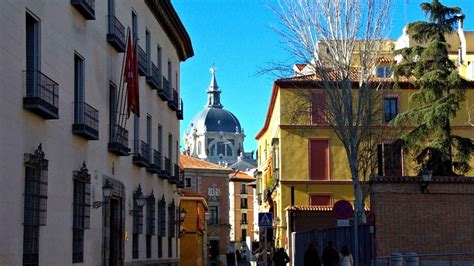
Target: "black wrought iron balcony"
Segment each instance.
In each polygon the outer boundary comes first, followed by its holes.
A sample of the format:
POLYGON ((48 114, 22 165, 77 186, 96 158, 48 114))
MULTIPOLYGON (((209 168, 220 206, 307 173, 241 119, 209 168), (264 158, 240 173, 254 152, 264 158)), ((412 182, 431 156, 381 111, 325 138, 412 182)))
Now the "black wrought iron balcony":
POLYGON ((177 111, 178 109, 178 102, 179 98, 178 93, 175 88, 171 88, 170 91, 170 97, 168 102, 168 106, 174 111, 177 111))
POLYGON ((146 76, 148 72, 147 61, 148 61, 147 56, 147 54, 138 44, 137 49, 137 55, 138 67, 138 71, 139 75, 144 76, 146 76))
POLYGON ((178 106, 178 110, 176 111, 176 115, 178 119, 179 120, 183 120, 184 116, 184 104, 182 99, 180 99, 178 103, 179 103, 178 106))
POLYGON ((72 5, 83 15, 86 20, 95 20, 95 0, 71 0, 71 5, 72 5))
POLYGON ((135 140, 134 145, 134 154, 132 159, 134 164, 135 164, 141 167, 149 167, 150 159, 150 148, 149 144, 143 141, 137 140, 135 140))
POLYGON ((176 164, 174 164, 174 170, 172 174, 170 176, 170 182, 176 184, 180 183, 179 182, 180 173, 180 169, 178 165, 176 164))
POLYGON ((146 80, 149 85, 152 89, 160 90, 160 78, 159 69, 152 63, 151 62, 150 69, 150 70, 146 77, 146 80))
POLYGON ((23 98, 23 107, 46 119, 59 119, 58 111, 59 107, 58 91, 59 85, 54 81, 39 71, 24 71, 24 73, 26 84, 26 97, 23 98))
POLYGON ((248 221, 246 220, 241 220, 241 224, 248 224, 248 221))
POLYGON ((162 79, 162 90, 158 90, 158 94, 162 99, 164 101, 169 101, 170 97, 170 85, 168 80, 163 76, 162 79))
POLYGON ((108 150, 113 153, 119 156, 128 156, 130 151, 128 147, 128 130, 118 125, 115 125, 110 127, 109 137, 108 150))
POLYGON ((74 123, 72 126, 72 131, 73 133, 83 137, 88 140, 99 140, 99 111, 88 104, 84 102, 78 102, 74 104, 74 123))
POLYGON ((161 154, 160 152, 154 149, 152 151, 152 158, 151 158, 149 166, 146 169, 148 172, 155 173, 159 174, 161 170, 162 161, 161 154))
POLYGON ((170 179, 171 177, 171 163, 170 159, 164 156, 163 157, 163 162, 161 171, 160 176, 165 179, 170 179))
POLYGON ((120 53, 125 52, 126 47, 125 32, 125 28, 115 16, 108 16, 108 28, 107 41, 120 53))

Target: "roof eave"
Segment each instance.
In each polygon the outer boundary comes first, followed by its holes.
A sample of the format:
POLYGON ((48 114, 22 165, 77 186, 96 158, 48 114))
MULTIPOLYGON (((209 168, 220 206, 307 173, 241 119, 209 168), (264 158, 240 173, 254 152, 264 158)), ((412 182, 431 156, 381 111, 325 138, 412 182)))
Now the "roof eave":
POLYGON ((191 40, 186 30, 174 8, 169 0, 145 0, 145 2, 157 20, 165 31, 168 37, 177 51, 178 55, 180 61, 184 61, 193 56, 194 54, 192 45, 191 40))

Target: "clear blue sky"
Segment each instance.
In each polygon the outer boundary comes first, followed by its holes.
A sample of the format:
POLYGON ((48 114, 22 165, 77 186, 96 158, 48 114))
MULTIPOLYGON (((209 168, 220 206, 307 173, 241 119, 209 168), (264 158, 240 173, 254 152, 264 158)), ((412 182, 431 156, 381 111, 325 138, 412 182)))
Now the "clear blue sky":
MULTIPOLYGON (((273 12, 266 5, 267 1, 257 0, 171 0, 191 38, 195 54, 192 58, 181 64, 181 93, 184 103, 184 119, 181 124, 181 141, 193 116, 204 107, 207 99, 206 89, 209 85, 211 76, 209 68, 215 65, 218 85, 222 91, 221 101, 225 108, 235 113, 246 133, 245 151, 250 151, 256 149, 255 135, 262 128, 266 115, 274 77, 267 75, 257 75, 259 70, 270 62, 283 61, 291 62, 291 55, 286 51, 281 39, 271 28, 279 23, 273 12)), ((395 4, 394 22, 391 33, 391 38, 396 39, 401 33, 404 25, 409 22, 426 19, 424 15, 420 10, 419 4, 425 1, 413 0, 393 0, 395 4)), ((468 30, 474 30, 474 0, 443 0, 443 4, 449 6, 455 5, 461 7, 466 16, 464 27, 468 30)))

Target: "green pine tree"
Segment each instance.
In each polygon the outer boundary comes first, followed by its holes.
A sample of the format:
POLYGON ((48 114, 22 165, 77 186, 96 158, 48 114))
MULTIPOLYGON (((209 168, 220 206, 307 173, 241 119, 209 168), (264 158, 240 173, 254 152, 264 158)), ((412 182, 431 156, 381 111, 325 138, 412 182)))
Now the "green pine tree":
POLYGON ((453 135, 451 131, 450 120, 455 117, 457 112, 460 108, 460 104, 465 98, 464 90, 466 83, 459 75, 454 64, 448 57, 448 45, 445 36, 455 31, 461 12, 460 7, 446 7, 437 0, 432 0, 432 3, 422 3, 421 8, 429 17, 429 22, 419 21, 408 24, 407 32, 414 40, 423 45, 406 48, 395 51, 395 55, 401 55, 403 59, 400 64, 394 67, 395 80, 402 76, 414 78, 413 84, 420 89, 410 96, 411 105, 416 107, 398 115, 394 122, 398 125, 412 125, 416 127, 401 137, 401 142, 407 146, 409 152, 413 155, 420 169, 425 166, 434 173, 432 175, 452 176, 468 172, 470 168, 469 161, 474 149, 474 143, 471 139, 453 135))

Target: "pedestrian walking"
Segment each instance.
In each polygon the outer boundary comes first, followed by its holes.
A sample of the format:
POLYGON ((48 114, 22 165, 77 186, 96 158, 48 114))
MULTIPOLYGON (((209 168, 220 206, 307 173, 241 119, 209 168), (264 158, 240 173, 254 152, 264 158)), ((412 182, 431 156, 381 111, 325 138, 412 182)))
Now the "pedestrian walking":
POLYGON ((273 256, 273 261, 275 266, 286 266, 287 263, 290 262, 290 259, 288 255, 284 250, 284 248, 279 248, 277 250, 273 256))
POLYGON ((237 265, 240 265, 242 260, 241 252, 240 252, 238 248, 235 252, 237 261, 237 265))
POLYGON ((304 266, 321 266, 321 264, 319 256, 318 251, 314 243, 310 243, 309 246, 304 255, 304 266))
POLYGON ((341 250, 341 254, 342 256, 340 266, 353 266, 353 259, 352 255, 349 250, 347 246, 343 246, 341 250))
POLYGON ((328 241, 327 245, 324 249, 323 252, 322 259, 324 266, 339 266, 339 262, 340 258, 339 253, 334 247, 334 245, 332 241, 328 241))

